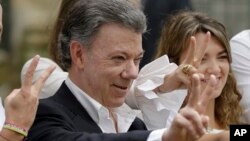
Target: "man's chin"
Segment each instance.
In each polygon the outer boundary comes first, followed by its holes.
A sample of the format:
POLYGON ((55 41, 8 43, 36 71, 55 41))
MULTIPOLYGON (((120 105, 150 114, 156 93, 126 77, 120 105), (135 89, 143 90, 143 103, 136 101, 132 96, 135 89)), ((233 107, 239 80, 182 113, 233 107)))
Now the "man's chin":
POLYGON ((113 104, 109 106, 112 108, 117 108, 122 106, 125 102, 125 100, 118 100, 113 103, 111 103, 113 104))

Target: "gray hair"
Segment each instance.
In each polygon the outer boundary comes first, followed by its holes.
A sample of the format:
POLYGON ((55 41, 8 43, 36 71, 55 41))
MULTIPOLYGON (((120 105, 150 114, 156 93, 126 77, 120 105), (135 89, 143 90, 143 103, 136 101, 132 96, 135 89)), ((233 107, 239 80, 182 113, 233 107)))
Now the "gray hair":
POLYGON ((134 32, 143 34, 146 30, 146 18, 141 9, 133 5, 126 0, 80 0, 74 4, 71 8, 69 8, 64 22, 61 29, 61 33, 59 34, 58 43, 58 49, 57 54, 58 52, 59 61, 63 69, 67 70, 71 65, 70 46, 70 42, 73 40, 79 41, 90 49, 92 41, 100 29, 103 24, 113 23, 118 24, 132 30, 134 32))

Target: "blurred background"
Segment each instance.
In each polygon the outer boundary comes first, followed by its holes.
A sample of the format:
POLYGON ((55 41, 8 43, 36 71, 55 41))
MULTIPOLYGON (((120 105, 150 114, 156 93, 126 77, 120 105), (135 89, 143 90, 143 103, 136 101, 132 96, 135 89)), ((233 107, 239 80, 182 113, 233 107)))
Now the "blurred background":
MULTIPOLYGON (((38 54, 45 57, 49 57, 48 52, 48 44, 51 30, 55 21, 61 0, 3 0, 3 24, 4 28, 2 38, 2 42, 0 46, 0 96, 4 99, 6 95, 10 93, 12 89, 20 87, 20 75, 21 69, 24 63, 29 59, 35 55, 38 54)), ((210 16, 218 20, 223 23, 226 27, 230 38, 237 33, 245 29, 250 28, 250 0, 190 0, 193 10, 200 11, 206 13, 210 16)), ((179 0, 173 0, 177 2, 179 0)))

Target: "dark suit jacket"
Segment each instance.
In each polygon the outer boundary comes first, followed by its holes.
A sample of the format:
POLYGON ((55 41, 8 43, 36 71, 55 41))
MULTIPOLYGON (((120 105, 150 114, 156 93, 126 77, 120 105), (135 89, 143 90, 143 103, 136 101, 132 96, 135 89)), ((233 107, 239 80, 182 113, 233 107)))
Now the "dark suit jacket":
POLYGON ((32 127, 29 132, 27 140, 30 141, 145 141, 150 133, 150 131, 146 131, 146 127, 144 123, 138 118, 135 119, 130 128, 128 133, 111 134, 103 133, 99 127, 92 119, 87 112, 81 105, 77 100, 72 93, 68 88, 64 82, 54 96, 46 99, 41 100, 39 105, 38 110, 35 121, 32 127))

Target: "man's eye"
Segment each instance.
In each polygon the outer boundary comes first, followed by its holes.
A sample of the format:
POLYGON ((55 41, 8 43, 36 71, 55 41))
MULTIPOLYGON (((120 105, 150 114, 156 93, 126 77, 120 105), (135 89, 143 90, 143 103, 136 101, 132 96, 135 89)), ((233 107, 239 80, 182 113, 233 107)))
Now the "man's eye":
POLYGON ((115 57, 114 58, 114 59, 119 60, 125 60, 125 58, 121 56, 117 56, 115 57))
POLYGON ((228 59, 228 56, 226 55, 223 55, 219 56, 219 59, 228 59))
POLYGON ((126 58, 122 56, 115 56, 114 58, 113 56, 113 60, 116 62, 123 62, 126 58))
POLYGON ((139 65, 142 59, 142 57, 135 59, 135 61, 134 61, 136 65, 139 65))

